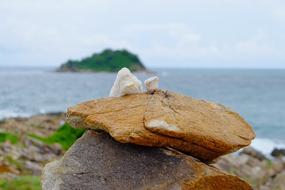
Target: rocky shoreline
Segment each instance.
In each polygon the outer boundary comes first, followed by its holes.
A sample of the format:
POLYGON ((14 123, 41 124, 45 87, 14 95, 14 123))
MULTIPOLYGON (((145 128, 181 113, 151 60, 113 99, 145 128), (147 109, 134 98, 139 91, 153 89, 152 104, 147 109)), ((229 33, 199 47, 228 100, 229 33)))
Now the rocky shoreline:
MULTIPOLYGON (((0 187, 5 181, 9 182, 21 176, 35 176, 38 181, 34 186, 39 185, 40 177, 43 168, 45 164, 53 160, 58 159, 64 154, 65 150, 60 144, 48 144, 33 137, 33 135, 42 136, 42 137, 51 135, 64 123, 65 117, 65 113, 54 113, 50 114, 38 115, 26 118, 13 118, 5 119, 0 121, 0 132, 2 137, 8 134, 14 136, 17 142, 11 142, 12 140, 8 138, 1 141, 0 146, 0 187)), ((281 153, 278 157, 268 158, 264 155, 251 147, 248 147, 237 153, 229 154, 221 157, 211 163, 215 167, 227 172, 238 176, 249 183, 254 189, 260 189, 264 190, 275 189, 285 189, 285 160, 281 153)))
POLYGON ((37 115, 25 118, 13 118, 5 119, 0 121, 0 134, 3 136, 13 136, 16 140, 16 142, 11 142, 10 138, 3 139, 0 145, 0 178, 10 179, 15 177, 19 175, 30 175, 41 176, 42 167, 51 160, 58 158, 64 153, 63 149, 57 144, 47 144, 41 141, 31 137, 31 135, 36 135, 45 137, 53 134, 64 122, 64 117, 65 117, 63 113, 53 113, 49 114, 37 115))
POLYGON ((243 150, 236 154, 229 154, 222 157, 216 161, 213 165, 218 168, 222 169, 222 170, 240 177, 249 183, 254 189, 267 190, 278 190, 285 189, 285 160, 283 156, 277 157, 269 158, 264 155, 258 151, 251 147, 248 147, 243 149, 243 150))

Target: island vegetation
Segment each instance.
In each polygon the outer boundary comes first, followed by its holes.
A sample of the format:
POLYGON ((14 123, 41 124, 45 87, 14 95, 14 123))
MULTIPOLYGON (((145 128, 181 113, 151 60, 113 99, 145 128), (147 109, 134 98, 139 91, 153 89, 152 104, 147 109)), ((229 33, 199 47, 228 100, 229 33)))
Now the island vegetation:
POLYGON ((145 66, 142 63, 138 57, 138 56, 126 50, 116 50, 106 49, 99 53, 95 53, 92 55, 88 57, 84 58, 80 60, 69 60, 65 63, 60 66, 58 70, 58 71, 63 72, 116 72, 121 69, 121 68, 126 67, 132 71, 141 71, 146 70, 145 66))

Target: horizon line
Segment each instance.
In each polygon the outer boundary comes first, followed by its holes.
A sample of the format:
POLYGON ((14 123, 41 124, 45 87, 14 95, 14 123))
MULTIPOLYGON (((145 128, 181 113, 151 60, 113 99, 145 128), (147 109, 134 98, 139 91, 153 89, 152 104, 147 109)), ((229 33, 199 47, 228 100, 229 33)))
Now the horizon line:
MULTIPOLYGON (((170 66, 164 67, 155 66, 153 67, 147 67, 147 69, 230 69, 237 70, 239 69, 244 70, 248 69, 249 70, 253 69, 260 70, 285 70, 285 67, 219 67, 221 66, 213 67, 197 67, 193 66, 185 67, 174 67, 170 66)), ((56 68, 59 66, 49 66, 45 65, 41 66, 27 65, 12 65, 4 66, 0 65, 0 68, 6 68, 11 69, 15 68, 20 69, 34 69, 39 68, 37 69, 44 68, 56 68)))

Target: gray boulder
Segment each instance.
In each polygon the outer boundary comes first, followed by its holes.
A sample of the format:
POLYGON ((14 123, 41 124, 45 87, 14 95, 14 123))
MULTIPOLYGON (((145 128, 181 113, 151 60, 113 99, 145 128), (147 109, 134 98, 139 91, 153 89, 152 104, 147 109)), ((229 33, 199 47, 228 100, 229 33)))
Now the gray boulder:
POLYGON ((98 133, 91 131, 87 131, 69 150, 60 160, 52 162, 46 165, 43 172, 42 181, 42 186, 43 190, 86 190, 135 189, 205 189, 209 190, 214 189, 237 189, 242 190, 251 188, 248 184, 237 177, 220 172, 215 168, 207 165, 189 156, 170 150, 146 147, 130 144, 124 144, 116 142, 107 133, 98 133))

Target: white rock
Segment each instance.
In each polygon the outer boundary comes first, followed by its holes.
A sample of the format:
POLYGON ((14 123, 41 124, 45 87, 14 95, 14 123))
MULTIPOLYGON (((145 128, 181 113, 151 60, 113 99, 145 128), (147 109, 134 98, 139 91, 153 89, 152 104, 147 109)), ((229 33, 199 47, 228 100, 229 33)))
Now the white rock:
POLYGON ((175 125, 169 124, 165 121, 163 120, 159 120, 153 119, 155 120, 151 120, 147 125, 148 128, 163 130, 174 132, 177 132, 181 131, 180 128, 176 127, 175 125))
POLYGON ((144 83, 146 87, 147 91, 149 91, 154 90, 158 88, 159 78, 156 76, 152 77, 150 77, 150 78, 144 81, 144 83))
POLYGON ((117 77, 111 89, 109 96, 112 97, 118 97, 123 96, 129 94, 134 94, 143 92, 143 88, 142 83, 141 81, 137 79, 137 77, 130 72, 129 69, 125 68, 123 68, 118 72, 117 77))

